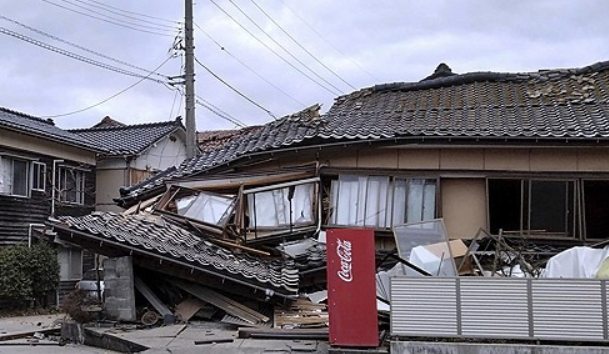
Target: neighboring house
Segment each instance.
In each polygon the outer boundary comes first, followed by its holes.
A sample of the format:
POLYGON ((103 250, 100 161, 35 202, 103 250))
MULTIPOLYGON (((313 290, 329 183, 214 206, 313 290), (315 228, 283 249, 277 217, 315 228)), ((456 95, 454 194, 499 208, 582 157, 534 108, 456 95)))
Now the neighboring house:
MULTIPOLYGON (((53 215, 63 215, 78 216, 88 214, 94 210, 95 202, 95 172, 96 156, 102 149, 88 140, 55 126, 52 120, 46 120, 0 107, 0 246, 15 244, 30 244, 35 236, 39 236, 48 218, 53 215)), ((92 267, 92 257, 84 257, 80 248, 58 247, 61 269, 60 273, 62 289, 73 289, 74 281, 80 279, 84 267, 92 267)))
POLYGON ((97 162, 96 209, 107 211, 121 211, 112 200, 118 197, 120 188, 134 185, 167 168, 178 165, 186 158, 185 147, 185 130, 179 118, 173 121, 132 125, 126 125, 111 119, 110 117, 104 117, 101 122, 90 128, 71 130, 71 132, 96 145, 104 148, 108 151, 97 156, 97 162))
POLYGON ((352 227, 376 229, 378 248, 393 248, 392 225, 443 217, 450 238, 472 238, 480 228, 492 233, 578 244, 606 239, 609 228, 609 98, 609 61, 578 69, 552 70, 517 74, 482 72, 455 74, 443 63, 431 76, 419 82, 386 84, 362 89, 338 98, 326 114, 320 115, 318 106, 274 121, 222 143, 185 162, 176 169, 169 169, 149 180, 124 190, 118 202, 126 207, 169 190, 156 208, 156 213, 195 220, 201 230, 241 238, 246 242, 256 242, 277 236, 314 234, 318 228, 352 227), (198 205, 214 205, 211 209, 200 209, 198 205))

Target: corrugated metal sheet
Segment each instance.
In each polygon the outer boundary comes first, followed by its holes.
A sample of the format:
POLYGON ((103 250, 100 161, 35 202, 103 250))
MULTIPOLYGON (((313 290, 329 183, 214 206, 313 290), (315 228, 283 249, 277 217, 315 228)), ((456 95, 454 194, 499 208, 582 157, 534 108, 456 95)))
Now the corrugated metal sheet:
POLYGON ((461 321, 462 325, 461 334, 467 336, 495 336, 516 338, 529 336, 528 319, 527 288, 527 283, 517 279, 486 278, 476 277, 460 278, 461 321))
POLYGON ((457 301, 455 279, 451 278, 425 278, 393 277, 391 281, 391 322, 393 334, 400 335, 435 336, 441 335, 448 336, 454 335, 457 331, 457 314, 456 309, 457 301))
POLYGON ((609 340, 607 318, 607 291, 605 281, 592 279, 548 279, 467 277, 457 278, 422 277, 402 277, 391 278, 391 334, 399 336, 470 337, 524 339, 549 339, 587 341, 602 341, 609 340))
POLYGON ((600 281, 579 279, 568 280, 562 279, 540 279, 532 282, 532 293, 534 332, 535 337, 563 339, 567 338, 576 339, 604 339, 603 319, 602 296, 600 281))

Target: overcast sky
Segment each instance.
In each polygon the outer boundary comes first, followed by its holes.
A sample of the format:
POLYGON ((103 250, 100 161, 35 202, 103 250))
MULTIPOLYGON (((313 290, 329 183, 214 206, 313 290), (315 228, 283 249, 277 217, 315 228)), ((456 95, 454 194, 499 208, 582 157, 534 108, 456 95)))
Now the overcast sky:
MULTIPOLYGON (((233 129, 237 125, 229 119, 248 125, 262 124, 274 119, 265 110, 278 117, 296 112, 307 106, 321 102, 323 113, 330 107, 335 97, 375 84, 417 81, 431 74, 439 63, 445 62, 457 73, 480 71, 525 72, 545 69, 581 67, 609 59, 609 0, 513 0, 509 1, 487 0, 466 1, 362 0, 341 1, 299 0, 196 0, 195 5, 195 32, 196 58, 217 76, 254 103, 240 96, 196 63, 196 93, 205 105, 231 118, 223 118, 200 105, 196 106, 197 130, 233 129)), ((145 76, 171 57, 157 72, 165 76, 180 76, 183 57, 171 50, 184 16, 184 1, 177 0, 0 0, 0 106, 42 117, 53 116, 57 125, 64 128, 90 127, 106 115, 127 124, 169 120, 184 115, 184 99, 170 86, 107 70, 40 47, 49 45, 87 61, 91 60, 145 76), (47 34, 89 49, 85 51, 43 34, 47 34), (98 52, 121 63, 96 55, 90 51, 98 52), (107 99, 138 83, 110 100, 107 99), (85 109, 78 113, 59 116, 85 109)), ((149 78, 166 79, 152 74, 149 78)))

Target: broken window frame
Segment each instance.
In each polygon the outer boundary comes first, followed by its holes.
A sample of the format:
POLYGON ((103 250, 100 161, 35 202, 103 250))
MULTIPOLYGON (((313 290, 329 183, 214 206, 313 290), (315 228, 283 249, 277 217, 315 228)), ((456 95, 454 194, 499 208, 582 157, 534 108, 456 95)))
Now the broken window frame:
POLYGON ((320 177, 311 178, 286 182, 248 189, 242 188, 240 194, 239 200, 241 201, 239 210, 239 217, 242 233, 246 242, 282 235, 305 232, 319 227, 321 210, 319 201, 320 193, 320 177), (290 214, 288 224, 284 224, 275 226, 267 226, 258 227, 255 221, 256 212, 252 213, 250 207, 252 202, 256 202, 256 194, 265 193, 282 190, 288 190, 287 195, 282 191, 283 196, 289 201, 288 207, 293 204, 293 199, 288 198, 290 188, 308 184, 312 185, 312 194, 310 197, 310 215, 311 219, 305 223, 297 224, 294 220, 295 211, 292 206, 292 210, 290 214), (245 225, 247 217, 249 217, 249 225, 245 225))
MULTIPOLYGON (((156 205, 154 212, 158 212, 170 216, 175 219, 186 219, 196 224, 206 226, 217 232, 222 233, 223 229, 226 227, 235 211, 237 200, 237 195, 227 196, 228 195, 202 190, 198 190, 176 186, 170 186, 163 196, 156 205), (216 223, 180 214, 175 203, 177 198, 185 198, 191 196, 197 196, 201 194, 216 198, 224 199, 230 202, 216 223), (175 207, 175 210, 169 210, 167 209, 170 203, 174 203, 175 207)), ((187 207, 192 208, 192 204, 187 207)))
POLYGON ((389 230, 395 225, 406 223, 432 220, 437 217, 439 183, 437 178, 407 176, 371 175, 365 175, 349 173, 340 174, 331 180, 330 195, 330 208, 328 218, 328 225, 336 227, 366 227, 378 230, 389 230), (353 221, 353 216, 349 215, 346 221, 338 220, 341 203, 341 180, 354 179, 358 184, 356 192, 351 194, 355 194, 356 203, 353 203, 353 198, 343 201, 343 205, 355 206, 356 221, 353 221), (419 199, 412 194, 417 182, 421 182, 422 187, 419 199), (368 207, 373 204, 372 196, 379 197, 376 201, 377 207, 374 211, 368 211, 368 207), (371 181, 375 184, 385 185, 378 188, 378 194, 370 190, 371 181), (420 201, 418 208, 413 205, 414 201, 420 201), (378 221, 368 223, 371 217, 378 221), (363 210, 359 210, 363 198, 363 210), (377 206, 384 203, 383 209, 377 206), (401 209, 399 202, 404 201, 401 209))

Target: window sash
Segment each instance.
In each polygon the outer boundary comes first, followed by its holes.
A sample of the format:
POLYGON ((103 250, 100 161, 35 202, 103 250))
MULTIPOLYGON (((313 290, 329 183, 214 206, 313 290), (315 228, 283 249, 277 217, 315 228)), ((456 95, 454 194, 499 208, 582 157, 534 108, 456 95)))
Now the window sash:
POLYGON ((331 180, 331 202, 332 208, 330 216, 330 223, 336 225, 370 227, 386 229, 398 224, 435 219, 436 179, 399 178, 386 176, 368 176, 340 175, 338 180, 331 180))
POLYGON ((31 185, 30 170, 30 161, 22 159, 15 158, 8 156, 2 156, 0 159, 0 194, 22 197, 29 197, 31 185))
POLYGON ((72 203, 81 205, 84 204, 85 178, 85 172, 74 169, 61 167, 59 171, 58 187, 60 191, 59 196, 60 201, 63 202, 72 203))
POLYGON ((60 280, 64 281, 75 280, 80 280, 82 277, 82 249, 61 247, 58 252, 58 259, 60 266, 60 280))
POLYGON ((46 164, 39 162, 33 162, 32 190, 41 191, 45 192, 46 186, 46 164))
POLYGON ((252 193, 247 195, 248 209, 251 228, 258 229, 268 228, 268 229, 289 227, 291 225, 296 227, 307 226, 315 224, 314 201, 316 183, 306 183, 287 187, 252 193), (294 190, 291 196, 290 189, 294 190))

